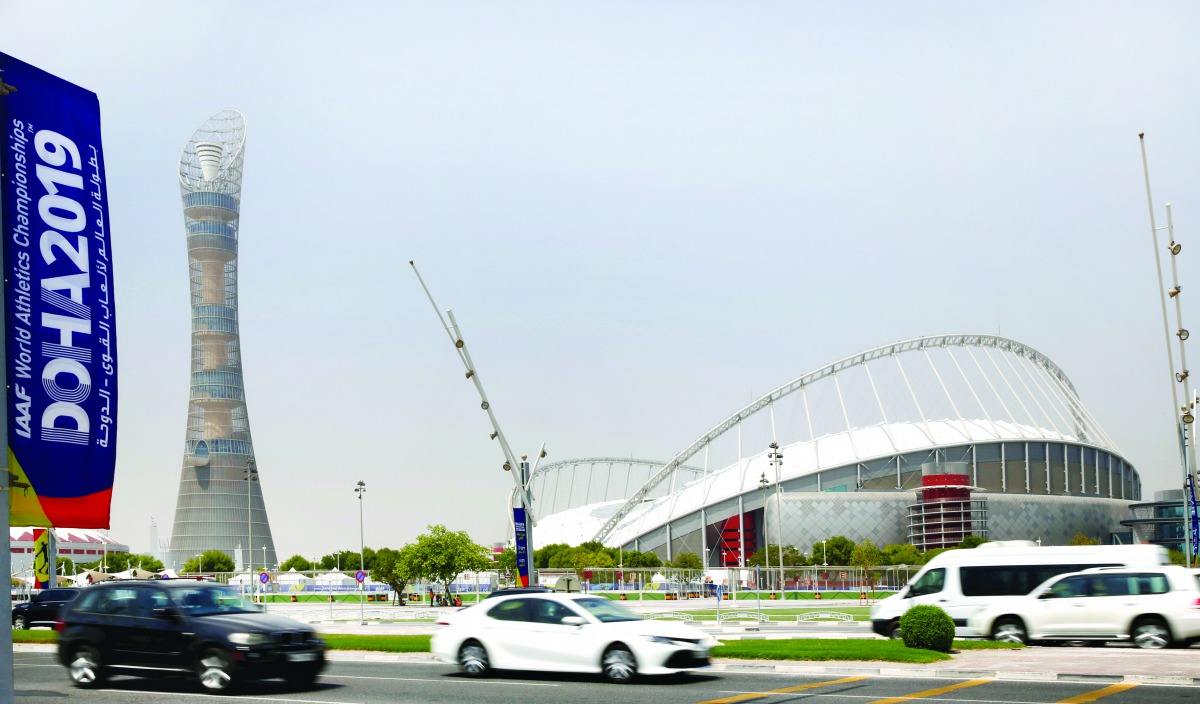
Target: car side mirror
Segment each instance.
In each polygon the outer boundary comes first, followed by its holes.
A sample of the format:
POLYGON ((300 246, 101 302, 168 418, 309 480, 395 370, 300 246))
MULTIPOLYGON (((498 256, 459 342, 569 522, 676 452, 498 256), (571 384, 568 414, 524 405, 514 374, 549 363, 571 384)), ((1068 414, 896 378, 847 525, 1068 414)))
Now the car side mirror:
POLYGON ((585 619, 579 616, 567 616, 562 618, 561 623, 567 625, 581 626, 586 623, 585 619))

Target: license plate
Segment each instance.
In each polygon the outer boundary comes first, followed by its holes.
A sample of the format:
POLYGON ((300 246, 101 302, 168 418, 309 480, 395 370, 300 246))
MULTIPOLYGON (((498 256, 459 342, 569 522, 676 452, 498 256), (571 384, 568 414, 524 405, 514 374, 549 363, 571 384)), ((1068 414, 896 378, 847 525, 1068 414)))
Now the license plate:
POLYGON ((291 653, 287 654, 287 660, 290 661, 297 662, 314 661, 318 659, 318 653, 314 652, 302 652, 298 653, 291 653))

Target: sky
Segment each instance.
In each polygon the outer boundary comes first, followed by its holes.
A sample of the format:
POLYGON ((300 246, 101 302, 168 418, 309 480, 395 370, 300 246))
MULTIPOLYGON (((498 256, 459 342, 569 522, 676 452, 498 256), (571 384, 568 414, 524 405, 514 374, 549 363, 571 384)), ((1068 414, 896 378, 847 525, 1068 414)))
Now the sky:
MULTIPOLYGON (((414 259, 441 309, 453 308, 502 429, 518 455, 547 446, 547 461, 600 455, 668 459, 725 417, 771 389, 853 352, 923 335, 982 332, 1013 338, 1046 354, 1070 376, 1084 403, 1140 473, 1147 494, 1180 484, 1174 413, 1138 134, 1144 131, 1159 224, 1172 203, 1181 284, 1196 287, 1200 201, 1199 5, 1188 2, 605 2, 111 3, 0 0, 0 50, 98 93, 106 157, 120 362, 119 431, 111 535, 137 552, 151 552, 151 521, 164 539, 171 531, 183 451, 191 358, 187 256, 177 177, 179 153, 197 126, 222 108, 240 109, 248 124, 239 239, 240 327, 250 425, 274 541, 281 557, 359 549, 357 482, 365 481, 362 536, 369 547, 401 547, 436 523, 465 532, 482 545, 506 539, 509 477, 479 399, 408 262, 414 259)), ((1184 292, 1183 323, 1200 327, 1184 292)))

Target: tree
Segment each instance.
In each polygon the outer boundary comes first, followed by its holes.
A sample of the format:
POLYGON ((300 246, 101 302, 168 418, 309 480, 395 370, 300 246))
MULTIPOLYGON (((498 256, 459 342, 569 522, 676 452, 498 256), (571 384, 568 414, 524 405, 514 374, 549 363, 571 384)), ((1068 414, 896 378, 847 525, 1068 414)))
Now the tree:
POLYGON ((655 568, 662 567, 663 563, 661 559, 655 552, 631 553, 626 552, 625 555, 625 565, 637 568, 655 568))
POLYGON ((883 559, 883 554, 869 539, 865 539, 852 550, 850 564, 863 570, 870 588, 873 594, 876 574, 870 570, 881 563, 883 559))
MULTIPOLYGON (((503 550, 496 558, 496 568, 502 571, 515 572, 517 568, 516 552, 514 548, 508 547, 503 550)), ((534 560, 536 566, 538 563, 538 559, 536 554, 534 560)), ((543 567, 546 565, 540 565, 543 567)))
POLYGON ((921 554, 912 544, 889 544, 882 549, 884 564, 897 565, 916 565, 921 563, 921 554))
POLYGON ((234 560, 222 550, 214 550, 205 551, 200 559, 193 557, 185 563, 182 569, 182 573, 203 573, 234 572, 234 560))
POLYGON ((1071 546, 1076 546, 1099 545, 1100 543, 1099 539, 1087 536, 1080 532, 1076 532, 1076 533, 1067 544, 1071 546))
POLYGON ((826 540, 823 548, 822 541, 814 542, 812 550, 812 564, 825 564, 839 566, 849 565, 855 543, 843 536, 834 536, 826 540))
POLYGON ((957 546, 962 549, 973 549, 989 541, 987 539, 974 535, 969 535, 957 546))
POLYGON ((450 531, 442 524, 427 526, 428 533, 418 536, 417 542, 409 547, 414 548, 410 554, 412 572, 431 581, 441 583, 445 589, 444 594, 449 596, 451 584, 457 575, 466 571, 475 571, 488 569, 492 564, 486 548, 472 542, 468 534, 462 531, 450 531))
POLYGON ((698 570, 703 569, 703 562, 697 555, 691 552, 681 552, 673 557, 671 561, 670 566, 674 568, 681 569, 698 570))
POLYGON ((313 563, 299 555, 293 555, 283 562, 279 568, 283 571, 289 571, 293 568, 300 572, 313 570, 313 563))
POLYGON ((421 578, 416 569, 417 563, 415 556, 415 545, 409 544, 398 551, 390 548, 384 548, 375 553, 370 575, 372 580, 384 583, 391 587, 399 599, 407 585, 412 581, 421 578))

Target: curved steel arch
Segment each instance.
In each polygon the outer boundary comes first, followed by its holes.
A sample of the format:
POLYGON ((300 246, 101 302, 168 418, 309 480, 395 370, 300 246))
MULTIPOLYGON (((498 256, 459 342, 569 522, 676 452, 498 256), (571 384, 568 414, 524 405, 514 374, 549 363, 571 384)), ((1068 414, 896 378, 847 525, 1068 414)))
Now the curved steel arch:
MULTIPOLYGON (((908 352, 941 347, 965 347, 994 348, 1007 351, 1030 360, 1069 389, 1071 397, 1077 398, 1075 387, 1063 371, 1044 354, 1022 343, 1003 337, 981 334, 953 334, 915 338, 882 346, 848 356, 799 377, 773 390, 731 415, 673 457, 611 516, 594 536, 593 541, 602 542, 632 510, 640 504, 652 490, 699 450, 747 418, 780 399, 806 387, 816 381, 836 375, 838 372, 882 358, 908 352)), ((1071 411, 1078 423, 1083 424, 1082 412, 1072 404, 1071 411)))
MULTIPOLYGON (((662 467, 667 463, 661 460, 653 460, 625 457, 587 457, 556 461, 539 467, 531 473, 526 485, 532 487, 534 479, 539 476, 571 466, 602 464, 647 467, 662 467)), ((701 475, 705 469, 683 465, 679 465, 675 468, 701 475)), ((510 507, 517 490, 515 486, 511 491, 509 501, 510 507)))

